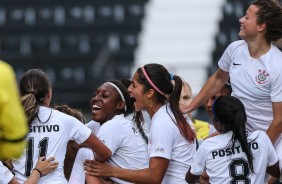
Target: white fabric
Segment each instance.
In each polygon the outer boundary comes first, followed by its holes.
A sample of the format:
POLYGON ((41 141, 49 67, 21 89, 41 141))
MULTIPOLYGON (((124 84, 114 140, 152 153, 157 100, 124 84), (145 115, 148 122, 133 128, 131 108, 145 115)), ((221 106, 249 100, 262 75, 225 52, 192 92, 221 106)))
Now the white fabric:
POLYGON ((216 132, 217 132, 217 131, 214 126, 215 125, 209 124, 210 127, 209 134, 210 135, 216 132))
MULTIPOLYGON (((282 102, 282 66, 281 62, 282 58, 282 53, 276 46, 272 45, 270 50, 259 58, 257 59, 252 58, 249 54, 247 44, 245 41, 242 40, 236 41, 230 44, 220 59, 218 64, 221 69, 227 72, 229 72, 232 89, 232 95, 239 98, 242 102, 244 104, 247 116, 247 121, 246 128, 250 131, 261 130, 266 131, 273 120, 273 115, 272 102, 282 102)), ((282 134, 275 144, 275 149, 278 155, 280 162, 280 168, 282 165, 282 134)))
POLYGON ((271 49, 264 55, 257 59, 250 57, 247 44, 244 40, 232 42, 225 51, 218 63, 219 67, 225 72, 229 72, 232 89, 232 95, 239 98, 241 100, 245 107, 247 115, 247 128, 249 131, 260 130, 266 131, 273 119, 272 102, 282 102, 282 66, 281 62, 282 56, 282 52, 278 48, 271 44, 271 49))
POLYGON ((37 118, 33 121, 30 127, 28 137, 25 139, 29 141, 31 149, 30 151, 27 147, 23 155, 18 159, 13 161, 15 176, 17 180, 22 183, 28 178, 25 175, 26 167, 26 163, 28 152, 32 153, 32 164, 30 169, 34 168, 39 156, 39 152, 43 150, 43 146, 46 145, 47 147, 46 154, 46 158, 55 157, 55 161, 59 162, 58 168, 53 172, 47 175, 40 178, 38 183, 59 184, 67 183, 64 174, 63 167, 67 144, 69 140, 73 140, 79 144, 83 143, 91 135, 91 130, 85 126, 79 121, 75 118, 66 114, 60 112, 56 110, 41 106, 40 106, 38 115, 41 121, 44 122, 50 117, 49 121, 47 123, 43 123, 39 122, 37 118), (51 110, 52 112, 51 118, 50 116, 51 110))
POLYGON ((147 136, 148 137, 149 137, 151 125, 152 125, 151 119, 148 113, 146 113, 148 112, 143 110, 140 112, 142 112, 144 120, 143 129, 145 133, 147 136))
POLYGON ((164 105, 155 113, 152 119, 152 122, 149 139, 148 150, 150 157, 161 157, 170 160, 165 176, 162 182, 164 184, 171 184, 175 183, 179 184, 186 183, 185 179, 185 175, 189 168, 193 160, 194 155, 196 150, 196 139, 193 143, 189 144, 186 140, 181 134, 178 128, 171 118, 174 117, 170 109, 170 105, 164 105), (167 113, 167 109, 170 114, 167 113))
MULTIPOLYGON (((229 183, 233 180, 231 176, 241 176, 243 177, 244 173, 248 172, 248 164, 244 171, 244 165, 242 162, 242 158, 247 162, 247 158, 245 154, 242 150, 240 143, 236 141, 234 150, 227 149, 227 146, 232 136, 232 131, 225 134, 221 134, 211 138, 204 140, 201 145, 197 151, 194 162, 191 167, 191 173, 195 175, 200 175, 206 170, 207 174, 209 175, 211 184, 225 183, 229 183), (232 167, 234 172, 231 171, 232 167)), ((264 131, 255 131, 248 134, 248 142, 251 143, 250 146, 253 153, 254 158, 253 163, 254 168, 254 172, 247 176, 251 184, 263 184, 267 166, 271 166, 275 164, 278 160, 277 155, 270 140, 264 131)), ((243 182, 241 179, 238 183, 243 182)))
POLYGON ((6 167, 3 165, 1 161, 0 162, 0 184, 6 184, 10 182, 13 178, 14 176, 12 172, 6 167))
POLYGON ((91 133, 94 135, 97 135, 97 133, 99 130, 101 126, 100 123, 97 122, 93 120, 92 119, 89 123, 85 124, 87 127, 91 129, 91 133))
POLYGON ((85 183, 85 179, 84 162, 86 160, 93 160, 94 158, 94 156, 92 150, 88 148, 80 148, 77 153, 77 155, 75 159, 73 167, 69 180, 69 184, 83 184, 85 183))
MULTIPOLYGON (((123 115, 116 115, 113 119, 108 121, 101 126, 97 134, 100 140, 104 142, 107 147, 111 150, 112 156, 109 161, 110 164, 116 166, 123 168, 134 170, 148 168, 149 166, 149 158, 147 150, 147 146, 143 140, 137 129, 132 126, 132 122, 123 115)), ((86 157, 90 159, 94 158, 89 156, 90 152, 84 154, 85 150, 81 151, 79 149, 79 154, 78 154, 74 164, 70 182, 74 180, 73 184, 78 180, 77 178, 79 177, 79 181, 82 181, 83 175, 75 173, 84 173, 83 163, 86 157)), ((114 182, 125 184, 130 183, 116 178, 111 178, 114 182)))
MULTIPOLYGON (((141 126, 146 136, 149 137, 149 133, 151 124, 151 120, 147 112, 145 111, 141 111, 143 116, 144 121, 142 122, 141 126)), ((129 114, 131 115, 126 116, 126 119, 130 120, 133 126, 136 130, 140 132, 135 122, 134 123, 134 119, 133 114, 129 114)), ((144 141, 145 141, 142 136, 141 133, 140 135, 144 141)), ((147 146, 147 144, 149 143, 145 142, 147 146)))

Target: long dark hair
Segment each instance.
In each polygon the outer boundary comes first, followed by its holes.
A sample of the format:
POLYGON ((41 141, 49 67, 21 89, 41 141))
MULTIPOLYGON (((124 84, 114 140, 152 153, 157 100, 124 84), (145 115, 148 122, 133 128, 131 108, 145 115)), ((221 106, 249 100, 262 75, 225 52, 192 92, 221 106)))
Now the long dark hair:
POLYGON ((51 88, 50 83, 48 77, 46 73, 39 69, 31 69, 24 73, 24 74, 20 80, 20 84, 21 99, 29 125, 30 125, 33 120, 37 117, 39 109, 39 106, 43 101, 50 88, 51 88))
POLYGON ((172 85, 170 75, 166 68, 162 65, 154 63, 148 64, 142 67, 137 69, 138 77, 138 82, 144 85, 144 92, 148 91, 148 90, 152 89, 156 90, 155 97, 154 97, 157 103, 165 104, 167 102, 169 103, 173 114, 175 118, 171 118, 177 126, 182 134, 188 142, 194 142, 195 138, 195 133, 187 122, 185 118, 179 108, 179 101, 183 84, 183 82, 179 76, 174 75, 173 79, 175 80, 175 87, 172 85))
POLYGON ((248 160, 249 167, 252 173, 253 171, 254 173, 253 162, 253 155, 248 145, 246 129, 245 126, 247 118, 245 111, 245 109, 243 104, 238 98, 231 96, 226 96, 221 96, 216 99, 213 104, 212 109, 213 114, 214 118, 215 121, 221 123, 221 128, 222 128, 220 133, 225 133, 229 131, 232 131, 233 133, 232 137, 227 146, 228 147, 230 148, 234 148, 236 140, 240 142, 243 151, 246 155, 248 160))
MULTIPOLYGON (((135 99, 131 98, 133 109, 133 120, 137 127, 141 135, 145 142, 146 143, 148 144, 148 138, 144 131, 142 126, 144 123, 144 118, 142 112, 143 111, 135 111, 134 104, 135 99)), ((121 81, 128 89, 131 84, 131 81, 127 79, 121 79, 121 81)))

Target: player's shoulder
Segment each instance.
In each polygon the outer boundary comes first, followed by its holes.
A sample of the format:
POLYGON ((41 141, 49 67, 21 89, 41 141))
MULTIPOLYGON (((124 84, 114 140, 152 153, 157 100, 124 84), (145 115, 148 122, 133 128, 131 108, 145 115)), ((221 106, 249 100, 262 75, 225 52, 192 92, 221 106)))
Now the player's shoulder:
POLYGON ((270 147, 268 146, 272 145, 270 139, 266 133, 267 132, 265 132, 261 130, 255 130, 257 131, 247 132, 248 136, 248 142, 256 142, 260 144, 261 146, 270 147))
POLYGON ((74 117, 67 114, 54 109, 52 109, 53 113, 52 111, 53 117, 54 119, 58 120, 63 123, 66 122, 70 123, 71 122, 79 122, 79 120, 78 120, 74 117))
POLYGON ((263 138, 268 137, 266 133, 264 131, 260 130, 257 130, 253 131, 248 131, 247 134, 248 139, 254 139, 259 138, 259 139, 263 138))
POLYGON ((228 45, 227 50, 229 50, 234 51, 240 49, 238 48, 243 48, 248 44, 243 40, 238 40, 236 41, 235 41, 229 44, 229 47, 228 45))
POLYGON ((131 130, 132 130, 133 125, 131 120, 127 119, 123 114, 121 114, 113 117, 113 118, 102 125, 101 126, 99 130, 99 131, 108 132, 110 131, 111 132, 113 131, 118 134, 126 134, 131 130))

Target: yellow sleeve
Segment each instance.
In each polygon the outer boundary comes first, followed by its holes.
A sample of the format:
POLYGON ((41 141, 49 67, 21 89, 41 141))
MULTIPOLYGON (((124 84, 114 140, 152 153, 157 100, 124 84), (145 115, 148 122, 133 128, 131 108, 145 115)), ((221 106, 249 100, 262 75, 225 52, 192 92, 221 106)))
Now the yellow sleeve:
POLYGON ((208 122, 196 119, 194 119, 194 128, 196 132, 196 136, 198 140, 202 140, 208 136, 209 135, 210 127, 208 123, 208 122))
POLYGON ((18 158, 22 154, 24 149, 26 145, 25 137, 28 131, 28 127, 26 119, 23 108, 20 101, 18 89, 14 72, 12 68, 6 63, 0 60, 0 160, 12 158, 18 158))

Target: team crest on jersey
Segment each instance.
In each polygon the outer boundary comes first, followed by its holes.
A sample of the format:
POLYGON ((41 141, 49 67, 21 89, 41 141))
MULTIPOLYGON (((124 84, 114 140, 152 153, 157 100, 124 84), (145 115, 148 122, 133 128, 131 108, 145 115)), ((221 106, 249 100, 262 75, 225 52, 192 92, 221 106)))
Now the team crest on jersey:
POLYGON ((258 70, 259 74, 256 76, 256 80, 258 84, 265 84, 267 81, 267 77, 270 75, 265 71, 267 70, 258 70))

